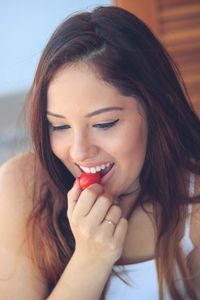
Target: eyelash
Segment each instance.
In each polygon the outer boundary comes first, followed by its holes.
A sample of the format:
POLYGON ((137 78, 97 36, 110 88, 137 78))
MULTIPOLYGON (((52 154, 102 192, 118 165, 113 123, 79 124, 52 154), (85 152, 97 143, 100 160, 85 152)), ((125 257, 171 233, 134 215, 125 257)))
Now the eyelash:
POLYGON ((105 130, 114 127, 112 126, 116 126, 114 125, 120 120, 118 119, 117 119, 113 121, 108 123, 103 123, 94 125, 93 127, 103 129, 105 130))
MULTIPOLYGON (((107 123, 105 123, 95 124, 93 127, 101 129, 106 130, 113 127, 119 120, 120 119, 117 119, 111 122, 107 123)), ((52 131, 57 131, 67 129, 71 128, 70 127, 69 125, 53 126, 51 123, 50 125, 50 129, 52 129, 52 131)))

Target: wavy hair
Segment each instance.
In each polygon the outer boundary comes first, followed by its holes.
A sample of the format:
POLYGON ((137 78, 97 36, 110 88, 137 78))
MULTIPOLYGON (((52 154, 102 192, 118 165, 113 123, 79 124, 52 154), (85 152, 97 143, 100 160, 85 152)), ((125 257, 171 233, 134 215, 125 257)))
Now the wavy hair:
POLYGON ((120 8, 111 7, 99 7, 90 12, 85 12, 74 15, 64 21, 54 32, 42 54, 30 94, 30 124, 36 160, 35 176, 34 205, 28 224, 30 246, 33 258, 49 283, 49 292, 54 287, 71 257, 74 250, 74 238, 70 228, 66 213, 67 209, 66 193, 71 187, 74 179, 70 172, 54 154, 51 148, 48 124, 46 116, 48 86, 58 70, 62 67, 82 61, 95 68, 103 80, 118 89, 120 93, 126 96, 135 96, 142 104, 145 110, 148 124, 148 139, 146 156, 140 176, 140 183, 141 189, 137 199, 137 205, 143 205, 147 197, 153 198, 154 212, 158 236, 156 247, 156 257, 159 287, 159 299, 163 300, 163 281, 167 283, 172 299, 183 299, 175 283, 174 272, 174 264, 177 263, 183 278, 188 296, 192 299, 196 299, 189 281, 189 271, 180 246, 181 232, 186 216, 188 203, 200 202, 199 196, 189 197, 188 192, 188 173, 200 174, 200 141, 199 137, 200 127, 199 120, 193 109, 177 67, 161 44, 144 23, 132 14, 120 8))

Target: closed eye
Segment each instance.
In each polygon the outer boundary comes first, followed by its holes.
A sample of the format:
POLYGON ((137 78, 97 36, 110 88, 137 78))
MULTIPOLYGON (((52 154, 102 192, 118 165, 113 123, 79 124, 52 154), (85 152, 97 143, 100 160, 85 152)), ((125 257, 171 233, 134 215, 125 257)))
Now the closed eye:
MULTIPOLYGON (((117 119, 111 122, 101 123, 93 125, 93 127, 103 129, 105 130, 113 127, 119 120, 120 119, 117 119)), ((55 126, 50 123, 49 122, 49 126, 50 130, 54 131, 58 131, 68 129, 71 127, 68 125, 63 125, 55 126)))
POLYGON ((50 129, 53 131, 59 131, 60 130, 69 129, 70 127, 71 126, 67 125, 53 126, 52 124, 49 124, 50 129))
POLYGON ((120 120, 118 119, 115 120, 111 122, 105 123, 101 123, 93 125, 93 127, 103 129, 105 130, 110 128, 114 126, 115 126, 115 124, 120 120))

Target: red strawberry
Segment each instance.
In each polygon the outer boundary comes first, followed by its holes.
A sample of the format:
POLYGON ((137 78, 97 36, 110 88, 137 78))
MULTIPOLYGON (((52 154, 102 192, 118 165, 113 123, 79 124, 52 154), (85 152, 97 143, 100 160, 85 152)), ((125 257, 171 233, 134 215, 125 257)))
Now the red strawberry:
POLYGON ((82 172, 79 178, 80 187, 81 187, 83 191, 85 189, 92 184, 97 183, 100 181, 101 175, 100 177, 100 172, 96 173, 92 174, 94 173, 88 173, 82 172))

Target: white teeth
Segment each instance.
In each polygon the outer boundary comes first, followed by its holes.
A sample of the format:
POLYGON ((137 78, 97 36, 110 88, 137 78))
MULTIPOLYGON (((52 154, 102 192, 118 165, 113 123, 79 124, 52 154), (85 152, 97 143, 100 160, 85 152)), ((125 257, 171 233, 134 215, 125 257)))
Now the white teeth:
POLYGON ((96 169, 94 168, 89 169, 91 170, 91 173, 96 173, 96 169))
POLYGON ((103 164, 99 166, 93 167, 92 168, 84 167, 80 166, 81 170, 85 172, 86 173, 93 173, 93 174, 102 171, 100 170, 104 170, 105 168, 110 166, 112 164, 110 163, 106 163, 108 164, 103 164))
POLYGON ((96 169, 97 172, 101 171, 101 167, 99 166, 97 166, 96 169))

